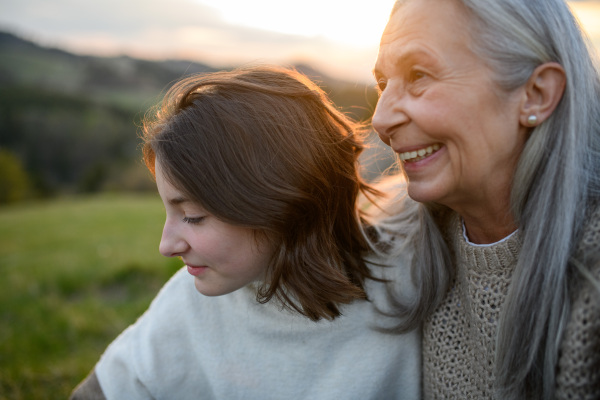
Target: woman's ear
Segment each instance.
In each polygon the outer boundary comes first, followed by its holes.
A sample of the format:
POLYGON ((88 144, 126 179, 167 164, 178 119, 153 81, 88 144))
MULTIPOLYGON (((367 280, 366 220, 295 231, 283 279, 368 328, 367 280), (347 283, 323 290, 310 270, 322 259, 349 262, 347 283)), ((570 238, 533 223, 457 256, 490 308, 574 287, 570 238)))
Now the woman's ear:
POLYGON ((527 82, 525 86, 525 97, 521 108, 520 121, 521 125, 528 127, 535 127, 547 119, 555 109, 563 95, 566 83, 566 77, 565 72, 562 66, 555 62, 549 62, 541 65, 536 68, 527 82))

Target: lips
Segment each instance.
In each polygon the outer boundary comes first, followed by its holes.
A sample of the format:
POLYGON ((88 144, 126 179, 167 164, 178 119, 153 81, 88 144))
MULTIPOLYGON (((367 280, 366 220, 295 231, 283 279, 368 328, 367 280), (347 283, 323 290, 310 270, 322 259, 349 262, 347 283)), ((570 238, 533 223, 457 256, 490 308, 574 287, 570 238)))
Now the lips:
POLYGON ((426 158, 440 149, 442 145, 435 143, 437 144, 430 145, 413 150, 409 151, 402 152, 398 152, 401 161, 409 163, 419 161, 426 158))
POLYGON ((202 274, 208 267, 204 266, 195 266, 187 265, 187 267, 188 273, 194 276, 198 276, 202 274))

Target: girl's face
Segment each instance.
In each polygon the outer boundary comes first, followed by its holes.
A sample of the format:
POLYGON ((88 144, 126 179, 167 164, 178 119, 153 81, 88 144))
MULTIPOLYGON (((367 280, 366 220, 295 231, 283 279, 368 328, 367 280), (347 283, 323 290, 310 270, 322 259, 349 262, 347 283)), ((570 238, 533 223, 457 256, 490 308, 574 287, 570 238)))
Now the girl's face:
POLYGON ((160 163, 157 158, 155 165, 157 187, 166 209, 166 219, 160 245, 160 253, 167 257, 181 257, 187 267, 190 274, 194 276, 196 289, 205 296, 218 296, 233 292, 255 281, 264 280, 268 263, 274 252, 273 246, 265 241, 260 241, 252 229, 229 224, 221 221, 208 213, 201 207, 188 199, 166 180, 160 163))
POLYGON ((507 204, 513 175, 526 140, 527 131, 519 123, 520 110, 523 94, 521 88, 510 93, 502 92, 492 79, 493 75, 482 59, 470 49, 471 42, 466 14, 455 1, 413 1, 405 2, 392 16, 382 38, 375 68, 375 76, 382 91, 373 119, 373 125, 383 141, 394 149, 400 156, 404 172, 408 180, 408 195, 419 202, 433 202, 443 204, 459 212, 484 209, 492 203, 507 204))

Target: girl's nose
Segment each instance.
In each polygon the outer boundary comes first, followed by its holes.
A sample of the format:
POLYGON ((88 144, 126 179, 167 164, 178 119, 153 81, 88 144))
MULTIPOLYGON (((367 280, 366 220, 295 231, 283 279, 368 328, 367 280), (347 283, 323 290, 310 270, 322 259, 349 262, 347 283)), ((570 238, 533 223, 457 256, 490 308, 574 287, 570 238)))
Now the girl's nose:
POLYGON ((164 226, 159 248, 161 254, 166 257, 174 257, 179 256, 186 252, 189 246, 177 228, 167 221, 164 226))

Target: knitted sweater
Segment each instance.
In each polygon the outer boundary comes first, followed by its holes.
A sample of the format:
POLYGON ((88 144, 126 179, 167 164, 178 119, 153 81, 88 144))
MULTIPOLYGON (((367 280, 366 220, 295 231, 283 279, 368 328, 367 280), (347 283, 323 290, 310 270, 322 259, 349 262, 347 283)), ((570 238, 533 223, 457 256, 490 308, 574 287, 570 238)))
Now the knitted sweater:
MULTIPOLYGON (((423 332, 423 394, 426 399, 439 398, 476 399, 493 398, 495 377, 494 368, 498 322, 521 248, 521 236, 519 231, 503 241, 490 246, 476 246, 465 241, 459 216, 455 216, 448 228, 449 244, 455 258, 456 271, 455 280, 441 305, 425 322, 423 332)), ((557 370, 557 390, 556 395, 558 399, 600 399, 600 293, 589 280, 578 279, 578 288, 572 291, 570 320, 564 332, 557 370)), ((596 210, 586 228, 578 253, 595 250, 600 246, 600 210, 596 210)), ((600 268, 596 264, 592 272, 596 278, 600 278, 600 268)))
MULTIPOLYGON (((365 289, 374 302, 358 301, 342 307, 342 316, 332 321, 313 322, 297 313, 288 312, 272 301, 266 304, 257 304, 254 290, 250 286, 220 297, 205 297, 195 290, 193 279, 182 269, 163 288, 146 313, 111 344, 95 367, 94 385, 87 385, 97 392, 97 381, 107 399, 355 399, 416 399, 420 397, 420 338, 417 332, 401 335, 394 335, 377 332, 373 327, 393 323, 376 312, 374 303, 384 308, 385 291, 382 284, 368 279, 365 289)), ((386 273, 400 273, 392 277, 407 291, 412 290, 405 261, 401 265, 386 269, 386 273)), ((86 394, 76 398, 88 398, 86 394)))

